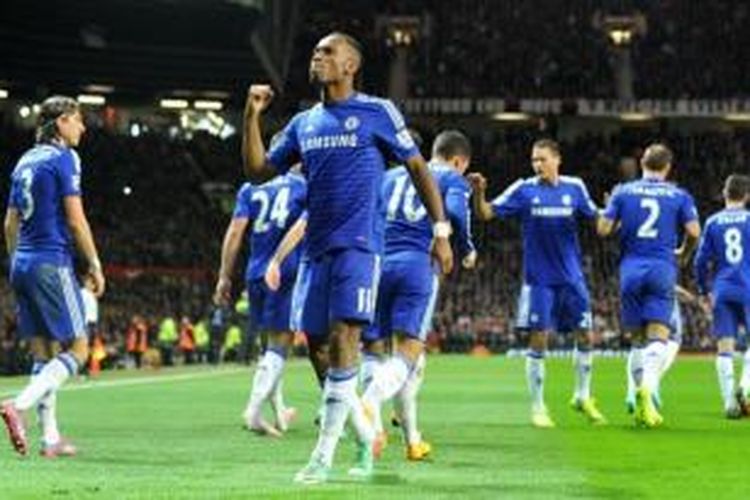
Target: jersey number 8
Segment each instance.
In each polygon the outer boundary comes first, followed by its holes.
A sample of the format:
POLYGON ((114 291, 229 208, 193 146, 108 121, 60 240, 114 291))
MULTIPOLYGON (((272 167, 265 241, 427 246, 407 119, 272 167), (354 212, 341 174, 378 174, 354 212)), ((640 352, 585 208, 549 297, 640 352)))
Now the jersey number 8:
POLYGON ((724 241, 726 245, 725 256, 727 262, 733 265, 740 263, 743 257, 742 234, 738 228, 732 227, 727 230, 724 234, 724 241))

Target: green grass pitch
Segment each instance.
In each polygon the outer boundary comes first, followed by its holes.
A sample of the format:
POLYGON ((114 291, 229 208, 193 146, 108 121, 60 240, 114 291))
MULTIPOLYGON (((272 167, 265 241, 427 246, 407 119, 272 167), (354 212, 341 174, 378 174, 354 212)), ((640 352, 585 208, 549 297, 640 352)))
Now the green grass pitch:
MULTIPOLYGON (((398 433, 394 432, 372 481, 360 484, 345 475, 355 453, 351 438, 340 443, 330 484, 301 487, 290 482, 295 472, 304 465, 316 439, 312 421, 319 398, 310 367, 301 360, 289 364, 285 384, 287 402, 299 408, 301 417, 282 440, 257 437, 240 429, 240 417, 249 389, 251 370, 235 367, 212 370, 204 368, 104 374, 96 383, 72 382, 58 397, 62 431, 79 445, 79 457, 46 461, 35 454, 26 459, 17 459, 4 437, 0 447, 0 498, 106 499, 119 498, 410 498, 598 498, 621 499, 646 498, 747 498, 750 421, 728 421, 722 418, 714 368, 711 358, 679 358, 663 385, 665 427, 657 430, 634 429, 623 405, 623 359, 597 359, 594 374, 594 391, 611 424, 594 428, 567 407, 573 380, 571 360, 555 359, 548 361, 546 400, 559 427, 549 430, 535 430, 528 424, 528 401, 521 359, 430 356, 420 409, 423 434, 434 444, 434 460, 429 463, 406 463, 398 433)), ((0 392, 5 398, 23 383, 24 379, 0 379, 0 392)), ((37 431, 32 438, 37 452, 37 431)))

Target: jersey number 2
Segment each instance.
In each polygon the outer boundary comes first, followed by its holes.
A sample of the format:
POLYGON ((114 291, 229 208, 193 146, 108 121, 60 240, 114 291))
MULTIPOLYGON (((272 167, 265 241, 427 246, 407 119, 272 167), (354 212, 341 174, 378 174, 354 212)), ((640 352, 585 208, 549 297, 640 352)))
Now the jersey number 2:
POLYGON ((652 198, 641 199, 641 208, 646 209, 648 213, 646 220, 642 223, 638 230, 637 235, 640 238, 652 239, 658 237, 658 230, 655 226, 660 214, 660 206, 657 200, 652 198))

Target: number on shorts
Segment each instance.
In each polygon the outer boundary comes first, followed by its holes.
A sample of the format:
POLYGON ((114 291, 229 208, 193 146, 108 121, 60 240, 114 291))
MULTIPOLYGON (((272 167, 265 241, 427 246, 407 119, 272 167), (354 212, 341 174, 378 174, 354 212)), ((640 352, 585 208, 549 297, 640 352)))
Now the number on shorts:
POLYGON ((730 264, 735 265, 741 262, 744 253, 742 243, 742 235, 739 229, 735 227, 727 229, 724 234, 724 239, 726 246, 725 255, 726 259, 730 264))
POLYGON ((371 288, 359 287, 357 290, 357 312, 362 313, 371 313, 374 309, 374 301, 373 292, 371 288))
POLYGON ((641 224, 636 235, 640 238, 652 239, 658 237, 658 229, 654 227, 660 214, 660 206, 657 200, 652 198, 642 198, 640 206, 648 211, 647 219, 641 224))
POLYGON ((413 184, 407 185, 408 177, 402 176, 396 179, 394 188, 388 204, 387 215, 388 220, 395 220, 400 209, 406 219, 411 222, 417 222, 423 219, 427 214, 426 209, 418 199, 416 195, 416 190, 413 184))

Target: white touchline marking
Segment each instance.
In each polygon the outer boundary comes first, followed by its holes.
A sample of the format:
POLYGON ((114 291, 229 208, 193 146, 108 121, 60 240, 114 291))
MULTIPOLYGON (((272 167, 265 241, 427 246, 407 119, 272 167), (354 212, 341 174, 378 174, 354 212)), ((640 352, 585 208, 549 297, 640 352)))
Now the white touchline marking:
MULTIPOLYGON (((226 375, 231 375, 246 372, 248 368, 239 367, 237 368, 207 371, 169 375, 152 376, 118 380, 89 381, 62 386, 59 391, 72 391, 90 389, 131 386, 146 384, 157 384, 163 382, 176 382, 204 378, 208 378, 226 375)), ((5 398, 16 394, 23 389, 23 385, 14 389, 8 390, 0 393, 0 398, 5 398)))

